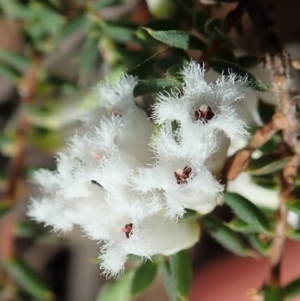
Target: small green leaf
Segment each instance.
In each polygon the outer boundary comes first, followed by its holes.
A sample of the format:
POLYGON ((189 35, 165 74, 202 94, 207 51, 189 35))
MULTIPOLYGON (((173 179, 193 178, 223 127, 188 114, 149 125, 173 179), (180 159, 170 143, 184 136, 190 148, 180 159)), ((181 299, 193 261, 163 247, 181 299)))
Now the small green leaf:
POLYGON ((284 294, 284 298, 288 300, 292 299, 291 300, 300 295, 300 278, 297 278, 289 283, 283 288, 284 294))
POLYGON ((236 57, 235 56, 232 50, 231 50, 227 48, 222 48, 217 52, 216 57, 216 59, 219 59, 229 61, 233 63, 237 63, 236 57))
POLYGON ((251 179, 252 181, 253 182, 259 186, 262 186, 263 188, 275 190, 277 189, 278 191, 278 181, 276 178, 269 175, 259 175, 261 176, 252 175, 251 179))
POLYGON ((191 263, 187 253, 185 250, 183 250, 171 256, 170 257, 170 267, 171 277, 173 281, 175 288, 176 294, 179 300, 182 301, 186 301, 188 300, 190 291, 192 274, 191 271, 191 263))
POLYGON ((0 49, 0 60, 10 66, 14 68, 19 69, 25 70, 26 69, 30 66, 30 62, 28 58, 21 54, 16 53, 9 51, 3 50, 5 49, 0 49))
POLYGON ((186 50, 191 49, 201 50, 205 50, 207 47, 205 43, 203 41, 192 35, 191 35, 184 31, 175 30, 161 31, 157 31, 153 30, 150 28, 143 28, 154 38, 159 41, 171 46, 186 50))
POLYGON ((299 241, 300 241, 300 230, 298 229, 289 228, 287 231, 287 233, 286 233, 288 238, 292 240, 299 241))
POLYGON ((47 301, 53 299, 53 294, 42 280, 40 276, 34 271, 24 262, 20 259, 13 259, 3 263, 3 267, 13 280, 32 296, 39 300, 47 301))
POLYGON ((166 291, 170 300, 173 301, 178 301, 178 299, 176 295, 175 284, 173 281, 173 279, 171 276, 170 268, 169 264, 167 260, 166 260, 162 262, 159 267, 160 271, 164 284, 166 291))
POLYGON ((271 246, 270 242, 266 243, 262 242, 260 238, 259 239, 259 235, 255 233, 256 234, 251 234, 247 236, 249 240, 249 241, 255 250, 256 250, 261 254, 265 256, 268 256, 270 252, 270 248, 271 246))
POLYGON ((89 4, 93 10, 96 10, 116 6, 121 4, 122 2, 122 0, 95 0, 90 3, 89 4))
POLYGON ((1 63, 0 66, 0 76, 2 76, 10 81, 15 84, 21 79, 21 74, 16 70, 8 66, 3 63, 1 63))
POLYGON ((262 211, 247 199, 235 193, 225 192, 224 196, 224 200, 227 205, 243 220, 254 227, 253 228, 257 229, 257 230, 267 234, 271 234, 272 230, 270 225, 266 217, 262 211))
POLYGON ((135 87, 134 91, 134 95, 135 97, 148 94, 155 93, 165 90, 165 89, 175 87, 174 82, 171 82, 170 80, 163 78, 157 78, 159 79, 144 80, 140 80, 138 83, 135 87))
POLYGON ((83 46, 80 56, 80 72, 84 74, 85 75, 89 73, 93 68, 96 59, 98 54, 99 54, 98 46, 99 38, 97 37, 92 36, 88 36, 83 46))
POLYGON ((275 112, 275 106, 268 104, 260 99, 259 98, 258 107, 258 112, 260 117, 264 124, 266 124, 270 121, 272 120, 273 115, 275 112))
POLYGON ((283 169, 285 165, 289 162, 290 158, 291 157, 281 158, 281 160, 277 154, 270 154, 261 157, 257 159, 252 159, 250 163, 248 168, 248 172, 253 175, 259 176, 262 175, 266 175, 275 173, 275 172, 283 169))
POLYGON ((282 301, 284 297, 284 290, 281 288, 264 287, 262 290, 264 298, 263 300, 266 301, 282 301))
POLYGON ((62 29, 59 36, 59 40, 62 41, 70 36, 75 32, 80 29, 85 29, 89 21, 86 15, 87 14, 80 14, 78 17, 71 21, 66 24, 62 29))
MULTIPOLYGON (((168 19, 155 19, 144 24, 144 27, 149 28, 153 30, 177 30, 178 28, 178 24, 172 20, 168 19)), ((136 31, 136 35, 142 40, 152 42, 155 40, 150 34, 141 27, 136 31)))
POLYGON ((236 233, 228 227, 226 226, 220 221, 214 217, 210 215, 207 215, 203 217, 203 223, 206 229, 211 236, 224 247, 234 253, 240 256, 246 256, 249 254, 249 250, 247 248, 242 242, 236 233))
POLYGON ((223 60, 215 59, 210 61, 210 63, 213 69, 217 72, 221 74, 228 75, 233 72, 234 73, 241 76, 247 76, 247 79, 249 83, 249 86, 255 90, 261 92, 270 92, 272 88, 268 86, 264 84, 264 83, 257 79, 250 73, 241 67, 231 62, 223 60))
POLYGON ((166 73, 166 78, 173 82, 177 83, 179 87, 183 82, 183 78, 181 72, 183 68, 183 64, 177 64, 168 69, 166 73))
POLYGON ((100 25, 103 31, 103 34, 115 41, 121 43, 126 43, 132 41, 138 41, 138 40, 136 36, 136 31, 139 27, 137 25, 131 22, 125 21, 102 21, 100 25))
POLYGON ((110 282, 104 285, 100 290, 98 295, 95 300, 96 301, 128 301, 130 300, 132 279, 133 279, 135 271, 133 270, 127 272, 121 276, 115 281, 110 282))
POLYGON ((190 209, 185 209, 186 212, 184 214, 178 221, 179 222, 189 222, 194 221, 198 219, 199 219, 200 216, 198 212, 190 209))
POLYGON ((295 199, 291 200, 288 200, 285 204, 285 205, 287 209, 296 213, 300 215, 300 201, 299 201, 295 199))
POLYGON ((255 232, 255 228, 254 230, 253 227, 244 221, 238 218, 236 218, 230 222, 226 224, 228 227, 234 231, 241 233, 251 233, 255 232))
POLYGON ((247 69, 251 68, 259 64, 262 60, 259 58, 255 56, 250 55, 246 55, 238 58, 238 65, 239 65, 244 68, 247 69))
POLYGON ((143 262, 142 264, 136 271, 133 277, 131 287, 131 297, 135 297, 141 294, 142 293, 151 285, 155 278, 157 272, 157 268, 158 268, 156 264, 149 260, 147 260, 145 264, 143 262))
POLYGON ((276 134, 258 149, 264 154, 269 154, 273 152, 274 152, 274 150, 278 149, 278 147, 282 140, 282 137, 278 134, 276 134))
POLYGON ((0 204, 0 218, 12 209, 12 207, 8 205, 1 203, 0 204))

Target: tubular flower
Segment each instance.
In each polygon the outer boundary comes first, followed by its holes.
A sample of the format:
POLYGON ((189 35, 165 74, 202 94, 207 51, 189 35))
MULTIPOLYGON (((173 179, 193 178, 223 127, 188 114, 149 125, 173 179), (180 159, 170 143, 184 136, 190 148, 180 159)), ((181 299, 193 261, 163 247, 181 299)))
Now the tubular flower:
POLYGON ((108 81, 98 87, 99 107, 86 117, 86 130, 84 134, 78 133, 67 141, 68 146, 67 151, 57 154, 57 170, 54 172, 41 169, 34 174, 33 179, 40 187, 42 196, 30 200, 28 215, 37 221, 53 227, 54 231, 69 232, 74 225, 79 225, 85 235, 94 240, 103 242, 100 252, 101 266, 104 274, 110 277, 122 272, 128 255, 133 254, 149 259, 155 254, 171 255, 183 249, 193 246, 199 239, 199 227, 196 222, 186 221, 178 222, 178 218, 183 216, 186 208, 193 209, 205 215, 216 207, 218 196, 223 192, 223 187, 215 177, 222 167, 230 142, 246 134, 245 125, 238 117, 233 105, 235 101, 242 99, 246 90, 246 80, 232 74, 228 77, 223 76, 214 84, 209 84, 204 81, 204 70, 192 61, 182 72, 184 83, 182 92, 160 95, 154 107, 154 120, 159 129, 148 146, 154 126, 143 111, 136 106, 133 95, 133 90, 137 82, 136 78, 125 75, 114 84, 108 81))

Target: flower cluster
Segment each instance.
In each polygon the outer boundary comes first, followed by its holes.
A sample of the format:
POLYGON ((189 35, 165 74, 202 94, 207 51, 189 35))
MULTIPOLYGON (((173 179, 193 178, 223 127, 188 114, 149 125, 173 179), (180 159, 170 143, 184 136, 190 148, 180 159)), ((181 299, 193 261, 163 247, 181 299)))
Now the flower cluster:
POLYGON ((85 134, 77 134, 68 141, 68 150, 57 155, 57 170, 53 172, 46 170, 39 170, 34 175, 35 182, 39 184, 43 196, 30 201, 28 213, 30 217, 53 227, 55 231, 70 231, 74 225, 79 225, 84 233, 92 239, 103 242, 100 254, 102 268, 107 276, 114 276, 123 270, 128 254, 134 254, 148 259, 155 254, 170 255, 194 245, 199 240, 199 227, 195 221, 185 221, 181 219, 187 208, 195 210, 202 214, 208 213, 216 206, 218 197, 222 192, 223 188, 216 177, 223 165, 230 142, 236 141, 238 137, 246 135, 245 125, 236 114, 235 102, 243 98, 247 88, 246 79, 238 77, 233 74, 227 77, 223 76, 213 84, 205 81, 203 69, 196 62, 192 62, 181 71, 184 82, 182 90, 159 95, 154 108, 153 119, 159 129, 154 132, 154 126, 143 111, 138 108, 134 102, 133 91, 137 81, 134 77, 124 76, 114 85, 107 81, 98 88, 99 106, 86 120, 88 129, 85 134), (149 140, 153 141, 149 147, 149 140))

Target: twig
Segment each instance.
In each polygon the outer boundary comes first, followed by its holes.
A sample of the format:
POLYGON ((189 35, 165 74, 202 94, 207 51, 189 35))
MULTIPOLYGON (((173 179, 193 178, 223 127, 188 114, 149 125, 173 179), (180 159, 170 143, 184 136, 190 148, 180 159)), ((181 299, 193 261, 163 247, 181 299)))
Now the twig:
POLYGON ((262 47, 264 52, 267 65, 271 71, 271 75, 273 87, 279 98, 278 113, 282 115, 285 120, 285 126, 283 129, 283 139, 293 152, 294 156, 284 169, 281 176, 280 203, 278 213, 278 223, 275 230, 275 237, 272 244, 272 249, 270 259, 270 270, 269 285, 274 288, 280 288, 280 269, 285 240, 286 214, 286 210, 284 202, 291 191, 293 187, 300 161, 300 146, 299 142, 300 136, 300 94, 294 85, 291 73, 290 62, 288 56, 284 50, 282 45, 273 28, 273 23, 261 0, 253 0, 248 2, 247 9, 249 15, 261 38, 262 47))
MULTIPOLYGON (((11 159, 8 172, 8 177, 4 191, 2 203, 7 206, 12 207, 15 201, 17 193, 18 182, 20 178, 23 166, 29 131, 29 125, 26 113, 21 111, 17 128, 16 149, 16 155, 11 159)), ((14 249, 14 214, 10 211, 3 219, 1 222, 0 237, 1 241, 0 246, 0 257, 3 262, 13 257, 15 252, 14 249)), ((33 58, 32 66, 24 76, 24 80, 20 88, 20 93, 22 97, 22 104, 29 104, 33 102, 35 92, 37 83, 37 76, 40 64, 40 60, 38 56, 33 58)))
POLYGON ((246 170, 250 162, 252 152, 263 145, 265 143, 272 138, 273 135, 278 131, 284 128, 285 124, 285 120, 281 114, 278 113, 273 115, 273 117, 271 121, 258 129, 251 138, 249 144, 244 148, 242 150, 238 151, 233 155, 227 159, 225 166, 222 172, 223 183, 226 184, 227 181, 235 179, 242 171, 246 170))

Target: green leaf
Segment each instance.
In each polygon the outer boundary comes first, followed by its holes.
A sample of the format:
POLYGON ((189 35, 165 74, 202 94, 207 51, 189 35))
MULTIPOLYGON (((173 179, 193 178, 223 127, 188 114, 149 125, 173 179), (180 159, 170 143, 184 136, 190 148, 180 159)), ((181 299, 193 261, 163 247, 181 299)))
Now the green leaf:
POLYGON ((288 238, 292 240, 299 241, 300 241, 300 231, 299 229, 295 229, 291 228, 289 230, 288 228, 287 234, 286 232, 288 238))
POLYGON ((234 54, 230 49, 226 48, 222 48, 217 52, 216 57, 216 59, 219 59, 229 61, 233 63, 237 63, 237 61, 234 54))
MULTIPOLYGON (((149 28, 153 30, 177 30, 178 28, 178 23, 174 22, 173 20, 167 19, 154 19, 149 22, 145 23, 143 27, 149 28)), ((155 40, 150 34, 141 27, 136 31, 136 35, 142 40, 152 42, 155 40)))
POLYGON ((264 298, 263 300, 266 301, 282 301, 284 296, 284 292, 283 289, 280 288, 264 287, 262 290, 264 298))
POLYGON ((236 215, 259 231, 268 234, 272 234, 272 230, 270 225, 266 217, 262 211, 247 199, 235 193, 225 192, 224 196, 224 200, 227 205, 233 210, 236 215))
POLYGON ((270 248, 271 246, 270 242, 266 243, 262 242, 258 234, 251 234, 246 237, 250 240, 249 241, 255 250, 256 250, 261 254, 265 256, 268 256, 270 252, 270 248))
POLYGON ((244 68, 247 69, 251 68, 257 65, 261 62, 261 59, 255 56, 247 55, 246 55, 238 58, 238 65, 239 65, 244 68))
POLYGON ((300 201, 299 201, 295 199, 291 200, 288 200, 285 204, 285 205, 287 209, 296 213, 300 215, 300 201))
POLYGON ((95 0, 90 3, 89 4, 93 10, 96 10, 111 7, 118 5, 120 5, 122 2, 122 0, 95 0))
POLYGON ((300 295, 300 278, 297 278, 286 285, 283 289, 284 294, 284 298, 288 300, 291 299, 292 299, 300 295))
POLYGON ((11 67, 24 70, 28 68, 30 66, 30 62, 28 58, 21 54, 16 53, 9 51, 3 50, 5 49, 0 49, 0 61, 5 63, 11 67))
POLYGON ((183 69, 184 64, 178 64, 169 68, 166 73, 166 78, 173 82, 177 83, 179 87, 183 82, 183 78, 181 72, 183 69))
POLYGON ((185 250, 183 250, 171 256, 170 257, 170 267, 171 277, 175 286, 176 295, 180 301, 186 301, 188 300, 190 291, 192 275, 191 268, 191 263, 187 253, 185 250))
POLYGON ((151 285, 155 278, 158 269, 157 265, 153 262, 149 260, 148 259, 144 265, 142 262, 142 264, 136 271, 133 277, 131 287, 131 297, 135 297, 141 294, 142 293, 151 285))
POLYGON ((185 209, 186 212, 184 214, 178 221, 179 222, 189 222, 194 221, 200 218, 200 216, 198 212, 190 209, 185 209))
POLYGON ((255 232, 255 228, 254 230, 253 227, 244 221, 238 218, 236 218, 230 222, 226 224, 229 228, 236 232, 243 233, 251 233, 255 232))
POLYGON ((100 25, 103 31, 103 34, 115 41, 121 43, 126 43, 132 41, 138 41, 137 37, 136 36, 136 30, 139 29, 137 25, 131 22, 127 21, 102 21, 100 25))
POLYGON ((98 54, 99 54, 98 46, 99 38, 97 37, 92 36, 88 36, 86 39, 81 52, 80 57, 80 65, 79 63, 80 72, 84 74, 85 75, 89 73, 93 68, 96 59, 98 54))
POLYGON ((13 259, 3 263, 3 267, 12 279, 33 297, 39 300, 47 301, 49 300, 53 300, 53 294, 46 285, 41 279, 41 277, 24 262, 20 259, 13 259))
POLYGON ((0 76, 2 76, 10 81, 15 84, 20 80, 21 76, 19 72, 12 68, 8 66, 3 63, 1 63, 0 66, 0 76))
POLYGON ((242 242, 235 232, 228 227, 222 224, 223 223, 211 215, 207 215, 203 217, 203 223, 206 229, 211 236, 224 247, 234 253, 240 256, 246 256, 249 254, 249 250, 247 248, 242 242))
POLYGON ((170 46, 171 46, 186 50, 191 49, 202 50, 202 51, 206 49, 207 47, 205 43, 203 41, 192 35, 191 35, 184 31, 175 30, 163 31, 157 31, 153 30, 150 28, 145 28, 144 26, 144 30, 146 30, 153 38, 170 46))
POLYGON ((275 112, 275 106, 268 104, 260 99, 259 98, 258 107, 258 112, 260 117, 264 124, 266 124, 270 121, 272 120, 273 115, 275 112))
POLYGON ((278 191, 278 182, 276 178, 269 175, 268 176, 262 175, 258 176, 254 175, 253 174, 251 178, 252 182, 253 182, 259 186, 262 186, 263 188, 276 190, 277 189, 278 191))
POLYGON ((59 40, 62 41, 70 36, 75 32, 80 29, 86 29, 86 27, 89 22, 88 18, 87 18, 86 14, 80 14, 78 17, 71 21, 66 24, 62 29, 59 36, 59 40))
POLYGON ((101 288, 97 297, 94 301, 128 301, 130 300, 131 290, 132 279, 133 279, 135 271, 131 270, 132 271, 128 271, 117 279, 116 281, 113 281, 106 284, 101 288))
POLYGON ((173 301, 178 301, 178 299, 176 295, 175 285, 171 276, 170 268, 169 264, 167 260, 166 260, 162 262, 159 267, 160 271, 164 284, 166 291, 170 300, 173 301))
POLYGON ((6 204, 0 203, 0 218, 12 209, 12 207, 6 204))
POLYGON ((268 154, 274 152, 274 150, 278 149, 279 144, 282 142, 282 137, 278 134, 274 134, 273 137, 260 147, 259 150, 264 154, 268 154))
POLYGON ((231 62, 223 60, 215 59, 210 61, 210 64, 215 71, 221 74, 228 75, 233 72, 234 73, 241 76, 247 76, 247 79, 250 87, 257 91, 262 92, 270 92, 272 88, 268 86, 264 84, 264 83, 257 79, 250 73, 241 67, 231 62))
POLYGON ((148 94, 155 93, 165 90, 166 88, 170 88, 175 87, 175 86, 174 82, 171 82, 170 80, 162 78, 157 78, 159 79, 144 80, 140 80, 136 86, 135 85, 134 94, 135 97, 148 94))
POLYGON ((250 174, 259 176, 261 175, 265 175, 272 174, 277 171, 282 170, 287 163, 289 162, 290 158, 290 157, 283 158, 279 159, 279 155, 275 154, 270 154, 261 157, 257 159, 253 159, 251 160, 247 170, 250 174))

